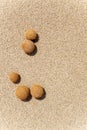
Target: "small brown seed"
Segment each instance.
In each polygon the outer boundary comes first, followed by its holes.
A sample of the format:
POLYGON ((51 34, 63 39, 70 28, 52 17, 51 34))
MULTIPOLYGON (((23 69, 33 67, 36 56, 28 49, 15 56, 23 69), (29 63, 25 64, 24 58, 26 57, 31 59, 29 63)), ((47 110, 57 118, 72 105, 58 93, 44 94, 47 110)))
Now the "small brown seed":
POLYGON ((29 30, 27 30, 25 34, 26 38, 26 39, 31 40, 35 40, 37 37, 37 32, 35 30, 31 29, 29 30))
POLYGON ((34 49, 35 51, 35 46, 33 42, 29 40, 24 40, 26 41, 23 41, 22 45, 22 49, 23 49, 25 53, 29 54, 33 53, 34 49))
POLYGON ((38 85, 34 85, 30 88, 30 92, 32 96, 38 99, 42 97, 44 94, 44 90, 42 86, 38 85))
POLYGON ((30 89, 28 87, 24 86, 19 86, 16 90, 16 95, 19 99, 24 100, 26 100, 30 95, 30 89))
POLYGON ((9 79, 14 83, 16 83, 20 82, 20 75, 17 73, 13 72, 9 75, 9 79))

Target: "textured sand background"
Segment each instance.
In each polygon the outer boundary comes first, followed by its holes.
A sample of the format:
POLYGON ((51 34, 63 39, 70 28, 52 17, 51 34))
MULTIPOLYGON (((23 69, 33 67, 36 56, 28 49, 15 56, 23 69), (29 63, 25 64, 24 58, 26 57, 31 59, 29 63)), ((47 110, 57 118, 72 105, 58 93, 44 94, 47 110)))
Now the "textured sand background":
POLYGON ((87 130, 87 0, 0 0, 0 130, 87 130), (15 90, 18 85, 15 85, 9 81, 8 76, 11 71, 18 71, 21 75, 22 79, 20 84, 30 86, 34 83, 38 83, 42 85, 45 89, 47 94, 45 99, 39 101, 34 99, 34 98, 28 102, 23 102, 15 97, 15 90), (24 31, 29 28, 33 28, 36 29, 39 35, 39 40, 36 44, 38 50, 35 56, 29 56, 24 53, 20 48, 21 41, 24 39, 24 31))

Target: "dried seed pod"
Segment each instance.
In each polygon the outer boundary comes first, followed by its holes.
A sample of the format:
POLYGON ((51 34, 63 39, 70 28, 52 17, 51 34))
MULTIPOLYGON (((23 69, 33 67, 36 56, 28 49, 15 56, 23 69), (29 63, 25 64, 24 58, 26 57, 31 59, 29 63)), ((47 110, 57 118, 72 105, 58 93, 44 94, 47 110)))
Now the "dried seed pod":
POLYGON ((27 30, 25 34, 26 38, 26 39, 31 40, 35 40, 37 37, 37 32, 35 30, 31 29, 30 29, 28 30, 27 30))
POLYGON ((34 85, 30 88, 30 92, 32 96, 38 99, 42 97, 44 94, 44 90, 42 86, 38 85, 34 85))
POLYGON ((24 100, 26 100, 30 95, 30 89, 28 87, 24 86, 19 86, 16 90, 16 95, 19 99, 24 100))
POLYGON ((35 46, 33 42, 29 40, 24 40, 22 43, 22 49, 23 49, 25 53, 30 54, 32 54, 34 51, 35 50, 35 46))
POLYGON ((20 78, 21 78, 19 74, 14 72, 13 72, 9 75, 9 79, 14 83, 16 83, 20 82, 20 78))

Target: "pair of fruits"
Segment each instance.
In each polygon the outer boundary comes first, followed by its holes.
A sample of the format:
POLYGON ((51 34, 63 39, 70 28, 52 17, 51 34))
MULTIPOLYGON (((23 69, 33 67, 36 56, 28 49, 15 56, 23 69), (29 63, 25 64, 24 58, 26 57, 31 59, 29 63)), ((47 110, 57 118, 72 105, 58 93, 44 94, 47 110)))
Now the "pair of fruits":
POLYGON ((31 29, 27 31, 26 32, 25 34, 26 40, 23 41, 21 46, 25 53, 30 55, 31 54, 35 51, 36 47, 34 43, 34 42, 38 37, 38 35, 36 31, 32 29, 31 29))

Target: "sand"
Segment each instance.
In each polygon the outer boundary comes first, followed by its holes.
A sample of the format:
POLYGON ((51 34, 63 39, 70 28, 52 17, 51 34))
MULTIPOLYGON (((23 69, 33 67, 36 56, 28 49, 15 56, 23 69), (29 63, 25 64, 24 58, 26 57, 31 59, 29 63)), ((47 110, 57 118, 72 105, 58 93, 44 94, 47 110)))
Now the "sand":
POLYGON ((87 1, 85 0, 31 0, 0 0, 0 130, 87 130, 87 1), (37 100, 33 98, 27 102, 23 102, 16 98, 15 93, 17 86, 22 85, 30 86, 37 83, 42 85, 46 91, 46 97, 42 100, 37 100), (35 44, 37 47, 37 51, 35 55, 29 56, 24 53, 20 46, 22 41, 25 39, 24 34, 25 31, 31 28, 35 29, 39 35, 39 40, 35 44), (13 71, 18 72, 21 76, 21 80, 20 84, 16 85, 12 83, 9 79, 9 73, 13 71))

